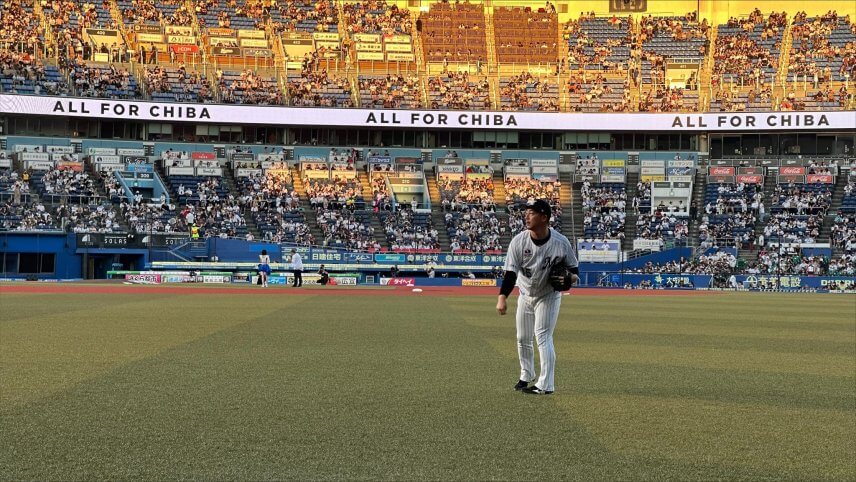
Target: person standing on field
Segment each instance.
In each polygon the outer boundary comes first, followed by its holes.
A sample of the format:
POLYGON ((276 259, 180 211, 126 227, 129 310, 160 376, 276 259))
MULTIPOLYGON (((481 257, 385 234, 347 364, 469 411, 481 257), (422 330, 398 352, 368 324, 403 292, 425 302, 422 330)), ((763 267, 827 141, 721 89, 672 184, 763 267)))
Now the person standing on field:
POLYGON ((292 267, 294 275, 293 287, 302 287, 302 275, 303 265, 301 256, 296 252, 296 249, 291 249, 291 259, 292 267))
POLYGON ((505 272, 496 307, 499 316, 507 313, 507 299, 516 285, 519 289, 516 317, 517 345, 521 370, 519 379, 514 389, 527 394, 551 395, 555 389, 554 382, 555 356, 553 335, 560 309, 563 291, 568 290, 578 279, 578 263, 575 251, 567 238, 550 227, 551 207, 547 201, 538 199, 527 205, 524 218, 527 229, 516 235, 509 244, 504 268, 505 272), (537 341, 540 358, 540 376, 536 379, 534 361, 533 339, 537 341))

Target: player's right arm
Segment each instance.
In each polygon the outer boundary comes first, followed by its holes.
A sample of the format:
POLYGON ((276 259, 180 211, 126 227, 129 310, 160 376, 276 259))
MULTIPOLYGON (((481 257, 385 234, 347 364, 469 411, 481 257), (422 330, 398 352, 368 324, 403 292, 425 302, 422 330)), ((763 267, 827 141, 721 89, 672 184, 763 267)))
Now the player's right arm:
POLYGON ((505 315, 507 312, 507 298, 512 292, 516 284, 518 265, 518 258, 516 244, 513 238, 508 249, 505 263, 503 280, 498 297, 496 308, 499 315, 505 315))

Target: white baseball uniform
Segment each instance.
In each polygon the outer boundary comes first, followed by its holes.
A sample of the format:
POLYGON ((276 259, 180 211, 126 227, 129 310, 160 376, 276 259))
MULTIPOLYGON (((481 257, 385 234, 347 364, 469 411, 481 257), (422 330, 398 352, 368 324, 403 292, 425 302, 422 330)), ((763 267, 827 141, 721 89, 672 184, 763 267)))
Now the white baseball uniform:
POLYGON ((562 293, 554 290, 549 281, 549 274, 552 266, 563 261, 569 267, 577 267, 578 263, 576 255, 569 240, 564 236, 550 227, 548 240, 539 246, 533 240, 529 230, 525 230, 514 237, 509 245, 504 270, 517 273, 516 285, 520 292, 516 316, 518 351, 521 368, 520 380, 529 381, 535 380, 533 339, 537 340, 541 364, 539 377, 536 384, 538 388, 547 391, 554 391, 555 353, 553 339, 553 333, 559 313, 562 293))

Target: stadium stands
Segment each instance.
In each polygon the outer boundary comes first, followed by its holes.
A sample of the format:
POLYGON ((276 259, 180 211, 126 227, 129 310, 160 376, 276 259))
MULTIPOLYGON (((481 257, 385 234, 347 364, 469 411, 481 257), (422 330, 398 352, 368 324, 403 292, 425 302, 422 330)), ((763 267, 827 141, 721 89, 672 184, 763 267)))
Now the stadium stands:
POLYGON ((421 213, 406 209, 400 209, 395 212, 383 212, 379 215, 392 251, 399 252, 439 252, 440 248, 437 230, 432 227, 430 213, 421 213))
POLYGON ((421 16, 423 27, 422 39, 425 58, 427 62, 468 63, 474 64, 487 59, 486 33, 485 17, 482 4, 456 3, 432 3, 429 11, 421 16))
POLYGON ((585 181, 581 187, 584 234, 584 239, 623 239, 625 235, 626 200, 626 192, 625 185, 621 183, 592 183, 585 181))
POLYGON ((75 94, 82 97, 88 97, 118 99, 134 99, 143 97, 140 88, 134 76, 126 69, 112 65, 106 66, 87 64, 81 61, 72 61, 69 67, 69 79, 74 89, 75 94))
POLYGON ((351 84, 347 78, 331 76, 325 71, 312 72, 304 70, 301 74, 289 74, 288 79, 288 98, 291 106, 317 106, 340 107, 353 107, 351 84))
POLYGON ((755 225, 758 219, 758 212, 763 202, 763 193, 756 184, 709 183, 706 187, 704 198, 704 213, 699 228, 699 242, 708 245, 731 246, 735 245, 739 246, 753 242, 755 225))
POLYGON ((435 109, 491 109, 490 85, 487 79, 471 76, 466 72, 445 72, 439 75, 429 77, 427 83, 427 92, 430 108, 435 109))
POLYGON ((494 40, 497 54, 497 61, 501 63, 539 64, 554 65, 558 60, 557 31, 558 20, 555 7, 548 1, 545 7, 534 10, 530 7, 496 7, 493 14, 494 26, 494 40))
POLYGON ((419 77, 414 75, 390 75, 383 76, 359 76, 358 81, 361 107, 368 108, 391 108, 412 109, 421 108, 419 77))
POLYGON ((59 230, 59 226, 54 217, 45 205, 41 203, 22 204, 16 205, 10 202, 0 202, 0 231, 55 231, 59 230))
POLYGON ((630 66, 632 39, 632 24, 630 18, 606 17, 597 17, 593 13, 581 15, 577 20, 572 20, 564 24, 563 36, 568 40, 569 50, 567 65, 569 70, 627 70, 630 66))
POLYGON ((212 102, 214 93, 210 83, 204 74, 196 72, 188 72, 184 64, 179 64, 179 68, 161 67, 147 68, 144 80, 145 88, 152 100, 168 102, 212 102))
POLYGON ((558 84, 548 78, 538 78, 527 71, 517 76, 500 80, 500 110, 529 111, 559 111, 559 91, 558 84))
POLYGON ((385 0, 365 0, 355 3, 344 3, 343 12, 347 21, 347 30, 349 34, 360 33, 393 35, 398 34, 410 35, 414 26, 410 10, 401 8, 396 5, 388 5, 385 0))
POLYGON ((217 87, 219 92, 220 100, 225 103, 272 105, 282 105, 284 97, 275 79, 270 77, 260 75, 250 69, 240 72, 227 72, 217 71, 217 87))

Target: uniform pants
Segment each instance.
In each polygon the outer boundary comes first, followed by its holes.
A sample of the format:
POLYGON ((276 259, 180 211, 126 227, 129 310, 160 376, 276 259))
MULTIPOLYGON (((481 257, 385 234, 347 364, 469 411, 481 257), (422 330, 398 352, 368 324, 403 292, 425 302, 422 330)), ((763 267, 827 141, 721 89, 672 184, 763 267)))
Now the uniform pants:
POLYGON ((298 287, 302 286, 302 270, 294 270, 294 278, 293 287, 298 287))
POLYGON ((554 391, 555 349, 554 351, 553 334, 557 320, 561 303, 561 292, 553 292, 541 297, 519 296, 516 316, 518 352, 521 368, 520 380, 533 381, 536 377, 535 373, 533 340, 537 341, 540 360, 540 374, 535 385, 540 389, 548 391, 554 391))

